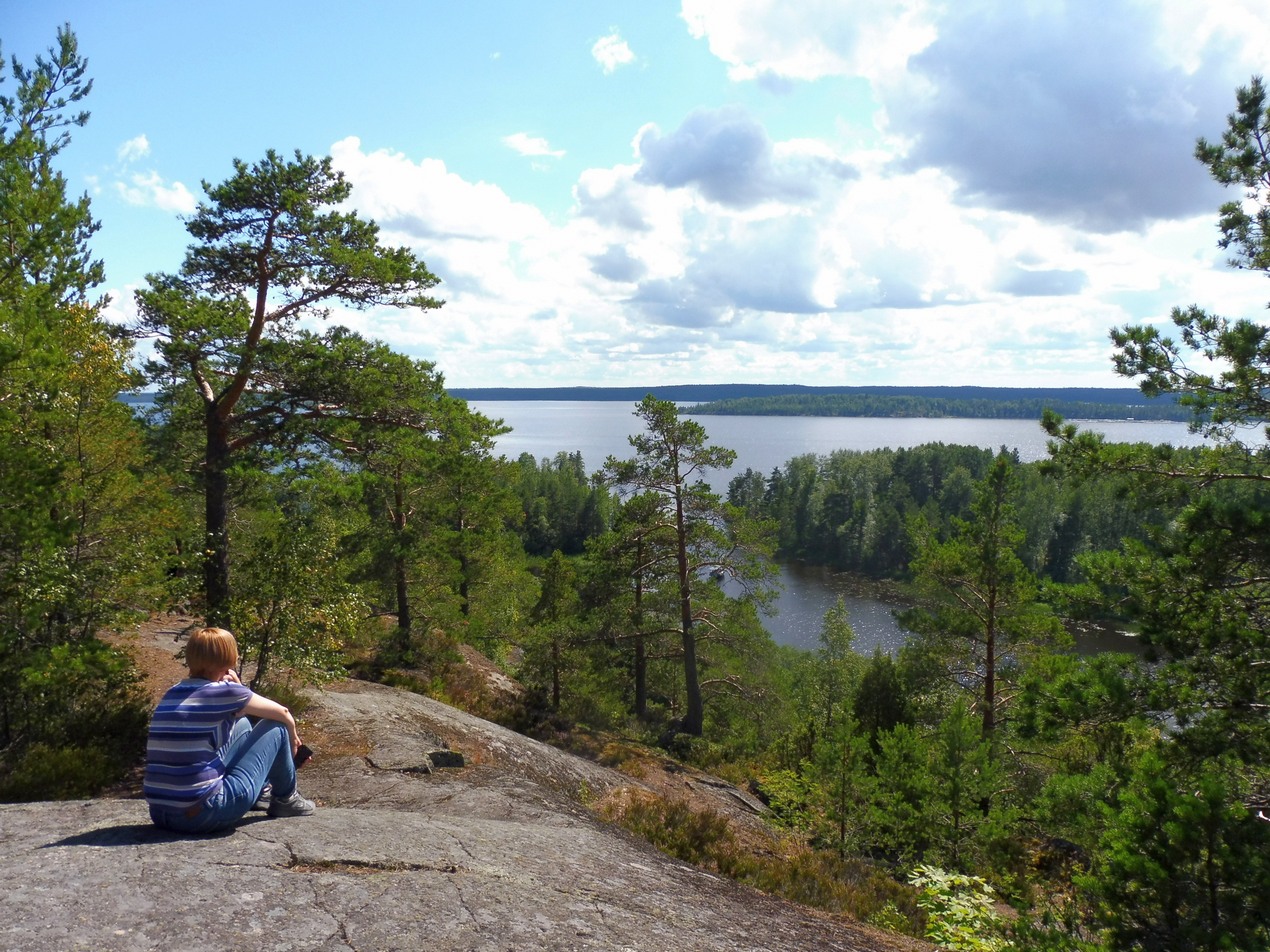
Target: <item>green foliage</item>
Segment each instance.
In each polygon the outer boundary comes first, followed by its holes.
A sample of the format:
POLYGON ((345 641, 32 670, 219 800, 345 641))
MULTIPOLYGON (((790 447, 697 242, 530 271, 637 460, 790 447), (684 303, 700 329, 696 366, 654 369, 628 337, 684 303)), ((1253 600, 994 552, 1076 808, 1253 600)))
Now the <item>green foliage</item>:
POLYGON ((874 755, 880 750, 880 736, 900 725, 911 725, 913 720, 908 701, 908 694, 897 667, 890 656, 877 647, 863 672, 853 699, 853 716, 874 755))
POLYGON ((913 932, 923 919, 915 904, 915 893, 868 863, 803 850, 789 856, 747 853, 741 848, 723 816, 711 810, 695 810, 686 801, 660 797, 646 792, 629 790, 600 804, 600 813, 673 856, 722 873, 772 894, 834 913, 867 920, 888 909, 888 924, 913 932))
POLYGON ((879 927, 909 934, 919 934, 924 917, 917 905, 914 891, 897 882, 884 871, 866 862, 822 852, 803 851, 787 857, 754 856, 741 864, 736 878, 765 892, 780 896, 787 900, 875 924, 879 927))
POLYGON ((1231 262, 1235 267, 1270 272, 1270 209, 1267 205, 1266 187, 1270 180, 1270 161, 1267 157, 1267 143, 1270 139, 1270 103, 1262 77, 1254 76, 1248 86, 1239 88, 1236 94, 1236 110, 1228 116, 1227 127, 1218 144, 1200 137, 1195 148, 1195 157, 1208 167, 1215 180, 1224 185, 1242 185, 1247 202, 1232 200, 1222 205, 1220 212, 1221 248, 1235 251, 1231 262))
POLYGON ((608 801, 602 805, 602 815, 636 834, 669 855, 693 864, 726 872, 732 866, 735 855, 735 839, 725 818, 713 810, 693 808, 686 800, 665 798, 648 793, 627 790, 622 797, 608 801))
MULTIPOLYGON (((331 513, 319 510, 300 513, 287 506, 271 512, 258 512, 255 525, 242 533, 234 627, 244 660, 256 663, 253 689, 271 677, 273 667, 278 663, 303 680, 320 681, 341 673, 344 642, 355 640, 370 614, 365 599, 343 579, 340 569, 341 527, 331 513)), ((291 489, 303 491, 303 483, 291 489)))
POLYGON ((863 665, 861 657, 853 651, 855 635, 850 623, 843 599, 839 598, 824 616, 820 633, 814 686, 817 697, 816 702, 822 713, 824 729, 830 732, 843 716, 862 674, 863 665))
POLYGON ((16 59, 11 64, 16 90, 0 97, 0 390, 0 761, 11 774, 12 796, 69 795, 100 786, 137 755, 132 670, 115 664, 93 637, 97 631, 157 602, 163 591, 159 541, 174 522, 163 484, 150 476, 138 425, 116 396, 136 383, 127 368, 129 347, 100 316, 101 303, 89 297, 104 275, 101 263, 92 259, 88 244, 97 227, 86 196, 74 201, 54 161, 89 115, 77 108, 92 88, 73 33, 59 29, 56 44, 29 69, 16 59))
POLYGON ((1242 803, 1248 791, 1238 763, 1228 758, 1208 760, 1192 769, 1174 767, 1165 758, 1174 751, 1145 752, 1111 814, 1090 874, 1078 880, 1095 896, 1097 922, 1105 929, 1112 949, 1207 950, 1265 948, 1270 941, 1264 903, 1265 890, 1270 884, 1270 827, 1242 803))
POLYGON ((340 327, 320 335, 299 328, 304 317, 325 318, 330 304, 435 308, 441 303, 423 293, 439 281, 408 249, 381 246, 376 225, 342 209, 352 188, 330 161, 296 153, 291 161, 272 151, 254 166, 235 160, 233 176, 218 186, 203 183, 207 198, 185 224, 193 240, 178 274, 150 275, 148 287, 137 293, 138 335, 154 338, 154 358, 147 365, 148 378, 159 386, 161 408, 192 408, 171 414, 169 424, 190 421, 201 430, 198 489, 205 502, 204 587, 209 623, 227 623, 231 610, 229 581, 230 469, 249 449, 278 448, 293 451, 347 421, 427 430, 439 389, 430 365, 413 362, 340 327))
MULTIPOLYGON (((1085 560, 1085 571, 1102 598, 1136 625, 1156 662, 1135 681, 1134 700, 1142 713, 1169 719, 1164 740, 1137 751, 1110 734, 1111 745, 1124 751, 1116 788, 1105 809, 1106 823, 1098 838, 1090 873, 1078 880, 1096 902, 1096 917, 1113 949, 1265 948, 1264 899, 1270 881, 1264 859, 1269 825, 1254 817, 1270 789, 1270 728, 1264 700, 1270 696, 1270 530, 1265 422, 1270 418, 1270 346, 1266 324, 1248 319, 1230 320, 1191 306, 1172 311, 1176 340, 1154 324, 1113 329, 1116 371, 1137 380, 1144 393, 1172 395, 1192 413, 1192 427, 1214 439, 1214 445, 1187 451, 1158 447, 1112 445, 1051 415, 1045 420, 1057 462, 1071 475, 1115 473, 1142 512, 1164 511, 1143 536, 1126 540, 1115 553, 1085 560)), ((1270 161, 1264 148, 1270 120, 1263 83, 1258 78, 1241 90, 1220 142, 1199 141, 1195 153, 1219 183, 1242 186, 1242 195, 1220 209, 1221 247, 1231 250, 1236 267, 1270 271, 1266 227, 1270 220, 1270 161)))
POLYGON ((934 852, 955 869, 964 869, 978 865, 972 861, 982 856, 988 841, 1001 834, 1008 824, 1004 805, 997 797, 1004 786, 1004 770, 993 756, 990 742, 984 739, 979 726, 971 716, 964 699, 958 699, 937 732, 932 750, 931 773, 936 793, 932 800, 931 818, 936 831, 934 852))
POLYGON ((935 867, 919 865, 910 876, 909 881, 921 890, 918 903, 928 914, 927 936, 941 948, 961 952, 994 952, 1010 947, 1002 934, 1002 918, 995 910, 993 889, 983 880, 974 876, 950 873, 935 867))
POLYGON ((798 456, 770 475, 759 512, 779 522, 781 555, 880 577, 901 575, 906 569, 911 553, 904 527, 913 516, 924 511, 932 519, 964 514, 968 481, 982 476, 991 460, 991 453, 975 448, 932 444, 910 449, 869 451, 837 451, 826 457, 798 456))
POLYGON ((813 819, 810 803, 813 793, 812 781, 804 774, 790 770, 781 769, 767 772, 760 779, 760 786, 775 823, 790 830, 805 832, 811 830, 813 819))
POLYGON ((1050 607, 1042 601, 1039 585, 1018 554, 1025 537, 1016 520, 1014 505, 1014 464, 1004 451, 994 461, 992 469, 976 489, 969 520, 954 519, 950 538, 940 541, 925 522, 918 519, 913 530, 918 553, 911 566, 921 603, 918 608, 905 614, 905 624, 946 652, 949 678, 960 684, 977 686, 977 705, 985 736, 994 731, 1006 701, 1005 683, 1011 678, 1011 667, 1025 662, 1041 649, 1065 642, 1065 633, 1050 607))
POLYGON ((846 719, 817 739, 808 774, 814 785, 808 796, 819 808, 818 843, 832 844, 840 855, 869 847, 873 842, 870 811, 876 785, 872 769, 873 763, 866 736, 861 733, 854 721, 846 719))
POLYGON ((931 814, 935 801, 935 786, 929 770, 930 746, 911 728, 901 725, 881 736, 869 814, 869 834, 878 853, 901 863, 912 862, 923 857, 931 847, 936 833, 931 814))
POLYGON ((51 747, 41 743, 35 743, 24 750, 13 765, 0 774, 0 802, 22 802, 89 798, 120 778, 119 764, 110 751, 90 746, 51 747))
POLYGON ((521 501, 524 517, 520 532, 525 551, 532 556, 547 556, 557 549, 566 555, 579 555, 584 551, 587 541, 600 535, 610 527, 613 517, 614 502, 602 483, 588 479, 581 452, 566 453, 562 451, 553 458, 537 461, 528 454, 522 454, 518 461, 519 477, 516 488, 521 501))
MULTIPOLYGON (((722 617, 738 618, 737 611, 729 608, 715 579, 729 578, 744 590, 744 598, 763 603, 768 596, 766 582, 774 571, 768 561, 770 526, 753 520, 711 491, 702 476, 707 470, 731 467, 735 452, 707 444, 705 430, 694 421, 680 418, 675 404, 648 396, 635 409, 646 430, 629 438, 634 454, 629 460, 607 459, 603 472, 605 481, 637 497, 638 522, 628 523, 628 532, 639 540, 633 547, 643 555, 637 576, 664 584, 663 605, 675 607, 666 614, 675 620, 680 636, 684 706, 677 728, 685 734, 701 736, 705 725, 704 689, 699 644, 705 637, 718 637, 729 630, 722 617)), ((715 680, 721 691, 739 689, 737 680, 726 677, 715 680)))
POLYGON ((539 688, 549 693, 551 709, 558 712, 561 708, 562 692, 571 672, 578 665, 573 657, 577 632, 577 578, 573 567, 560 551, 555 551, 543 568, 539 598, 529 615, 532 625, 525 640, 521 679, 530 689, 539 688))
POLYGON ((60 643, 24 654, 22 667, 16 673, 6 664, 4 674, 10 686, 6 694, 14 703, 6 712, 6 728, 10 740, 0 761, 0 799, 13 800, 84 797, 119 779, 140 755, 144 747, 150 707, 129 657, 91 637, 80 641, 60 643))
POLYGON ((838 417, 1035 419, 1048 409, 1063 415, 1086 419, 1123 419, 1127 414, 1140 419, 1177 420, 1185 418, 1172 400, 1128 401, 1113 391, 1065 389, 1043 394, 1006 388, 889 388, 884 392, 871 392, 869 388, 849 388, 852 392, 802 393, 783 393, 770 396, 726 398, 694 405, 691 413, 703 415, 760 415, 838 417))
POLYGON ((894 902, 888 902, 867 918, 867 922, 875 927, 894 932, 909 931, 911 925, 907 917, 902 914, 894 902))
MULTIPOLYGON (((505 528, 515 520, 514 498, 507 485, 511 467, 493 456, 493 441, 505 428, 443 394, 440 376, 418 363, 398 370, 423 385, 418 429, 412 426, 386 427, 378 421, 345 420, 328 440, 350 464, 360 469, 360 484, 368 521, 350 543, 369 557, 358 576, 374 585, 381 602, 393 605, 397 626, 391 652, 405 660, 420 636, 438 626, 455 632, 481 616, 480 582, 508 553, 505 528)), ((494 593, 519 591, 516 586, 486 588, 494 593)))

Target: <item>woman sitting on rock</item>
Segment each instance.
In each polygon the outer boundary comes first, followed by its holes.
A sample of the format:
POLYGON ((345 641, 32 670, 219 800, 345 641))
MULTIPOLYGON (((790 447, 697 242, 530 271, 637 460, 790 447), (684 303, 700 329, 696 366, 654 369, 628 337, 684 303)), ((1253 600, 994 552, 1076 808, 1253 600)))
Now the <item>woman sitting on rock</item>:
POLYGON ((186 645, 186 658, 190 676, 169 689, 157 706, 150 723, 143 789, 153 821, 160 827, 180 832, 205 833, 230 827, 253 807, 266 809, 271 817, 305 816, 314 813, 315 803, 302 797, 297 790, 294 756, 302 744, 290 710, 242 685, 237 674, 238 650, 232 633, 211 626, 193 633, 186 645), (246 716, 260 719, 253 728, 246 716))

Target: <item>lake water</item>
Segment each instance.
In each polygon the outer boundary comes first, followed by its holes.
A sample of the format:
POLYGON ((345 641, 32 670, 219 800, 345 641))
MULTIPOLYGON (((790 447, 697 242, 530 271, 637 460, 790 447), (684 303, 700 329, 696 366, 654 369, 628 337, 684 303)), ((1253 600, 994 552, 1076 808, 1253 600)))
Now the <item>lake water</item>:
MULTIPOLYGON (((838 449, 858 450, 897 449, 938 442, 997 450, 1003 446, 1016 450, 1025 463, 1046 457, 1047 435, 1035 420, 741 416, 694 416, 706 431, 709 443, 736 451, 738 459, 732 469, 711 474, 710 481, 715 491, 726 492, 728 480, 750 467, 765 476, 794 457, 808 453, 826 455, 838 449)), ((471 401, 469 406, 487 416, 501 419, 513 430, 497 440, 498 451, 513 459, 526 452, 538 458, 554 456, 558 451, 581 452, 589 472, 599 469, 610 454, 620 459, 631 456, 629 437, 641 430, 631 402, 518 401, 471 401)), ((1184 422, 1126 421, 1090 421, 1083 425, 1117 442, 1171 443, 1176 446, 1202 444, 1202 437, 1189 433, 1184 422)))
MULTIPOLYGON (((932 442, 1016 450, 1025 463, 1046 457, 1047 436, 1035 420, 850 418, 749 416, 698 416, 710 443, 737 451, 737 463, 729 470, 709 474, 713 490, 724 494, 729 480, 749 467, 766 476, 792 458, 804 454, 826 455, 836 450, 902 449, 932 442)), ((561 452, 581 451, 588 472, 600 469, 608 455, 623 459, 632 455, 628 437, 640 430, 632 402, 516 401, 471 401, 470 407, 490 417, 502 419, 512 430, 497 440, 498 451, 513 459, 526 452, 541 460, 561 452)), ((892 614, 897 605, 862 590, 854 577, 819 567, 794 564, 780 566, 781 591, 776 615, 764 621, 777 643, 815 649, 824 614, 841 596, 856 634, 856 650, 870 655, 875 647, 894 653, 907 636, 892 614)), ((1194 446, 1204 442, 1182 422, 1126 421, 1091 421, 1081 424, 1113 441, 1194 446)), ((1083 633, 1079 638, 1081 651, 1137 650, 1134 640, 1116 632, 1083 633)))

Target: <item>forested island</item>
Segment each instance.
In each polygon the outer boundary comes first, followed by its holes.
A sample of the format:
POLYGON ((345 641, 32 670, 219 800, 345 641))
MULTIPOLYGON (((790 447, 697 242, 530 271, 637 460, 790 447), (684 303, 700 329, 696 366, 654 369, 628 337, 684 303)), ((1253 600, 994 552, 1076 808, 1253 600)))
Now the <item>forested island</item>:
MULTIPOLYGON (((1153 324, 1113 328, 1114 367, 1142 390, 1128 403, 1070 395, 1077 405, 1137 407, 1174 402, 1212 442, 1196 449, 1110 443, 1066 420, 1048 392, 1038 413, 1054 447, 1044 464, 962 445, 798 456, 771 473, 737 472, 722 495, 701 478, 735 461, 667 391, 631 397, 644 428, 624 454, 587 473, 579 453, 511 460, 494 452, 500 424, 474 411, 433 365, 328 321, 334 306, 437 310, 436 277, 410 249, 383 246, 377 226, 350 209, 351 186, 327 158, 270 151, 256 162, 231 161, 186 224, 190 242, 178 271, 149 274, 126 329, 107 320, 89 197, 71 198, 56 161, 88 114, 76 111, 90 84, 70 28, 30 71, 15 65, 0 129, 0 450, 0 800, 85 799, 111 787, 141 762, 149 710, 131 657, 98 636, 173 606, 234 630, 259 688, 302 705, 304 686, 351 675, 423 692, 618 767, 647 755, 703 767, 759 796, 788 848, 756 854, 717 816, 670 797, 652 797, 608 816, 684 860, 794 900, 958 949, 1117 952, 1270 948, 1270 461, 1263 426, 1270 416, 1270 326, 1185 307, 1172 312, 1177 341, 1153 324), (858 655, 845 608, 827 612, 816 651, 776 646, 762 626, 777 561, 798 559, 903 586, 916 606, 904 619, 914 636, 896 655, 858 655), (1070 633, 1085 624, 1113 624, 1140 637, 1147 656, 1075 654, 1070 633), (518 700, 497 705, 462 679, 462 652, 476 649, 520 685, 518 700), (145 392, 154 406, 138 414, 119 397, 145 392)), ((1261 197, 1221 209, 1222 246, 1244 267, 1270 272, 1269 105, 1257 79, 1240 92, 1224 138, 1196 150, 1215 178, 1261 197)), ((983 394, 912 391, 801 397, 975 404, 983 394)))
POLYGON ((648 395, 682 404, 691 415, 771 415, 784 416, 969 418, 992 419, 1038 419, 1048 410, 1073 420, 1119 420, 1123 419, 1189 421, 1194 418, 1193 410, 1179 405, 1175 394, 1148 396, 1134 388, 1003 388, 960 386, 941 387, 760 385, 756 384, 703 384, 635 387, 455 388, 450 393, 465 400, 637 401, 648 395))
POLYGON ((807 391, 720 399, 694 405, 687 411, 694 415, 730 415, 941 418, 950 417, 986 419, 1040 419, 1047 410, 1072 420, 1108 420, 1123 419, 1188 421, 1194 418, 1193 411, 1178 404, 1174 394, 1148 399, 1139 391, 1102 390, 1073 388, 1056 390, 964 387, 864 387, 830 391, 825 388, 811 388, 807 391))

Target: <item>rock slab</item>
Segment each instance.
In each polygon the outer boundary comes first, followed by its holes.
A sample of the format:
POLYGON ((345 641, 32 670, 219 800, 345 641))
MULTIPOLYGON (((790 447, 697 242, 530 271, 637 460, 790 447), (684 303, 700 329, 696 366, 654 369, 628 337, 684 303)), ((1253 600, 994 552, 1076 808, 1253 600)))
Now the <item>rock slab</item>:
MULTIPOLYGON (((254 812, 226 833, 201 837, 175 835, 152 826, 144 801, 127 799, 0 805, 0 952, 136 952, 179 949, 183 952, 386 952, 390 950, 638 950, 644 952, 735 950, 879 952, 930 947, 776 899, 672 859, 594 816, 575 796, 579 790, 603 792, 633 780, 432 701, 376 685, 351 684, 318 695, 304 729, 319 751, 301 773, 301 789, 321 804, 311 817, 275 819, 254 812), (469 765, 430 773, 418 767, 443 750, 469 765)), ((740 817, 753 815, 723 790, 740 817)))

